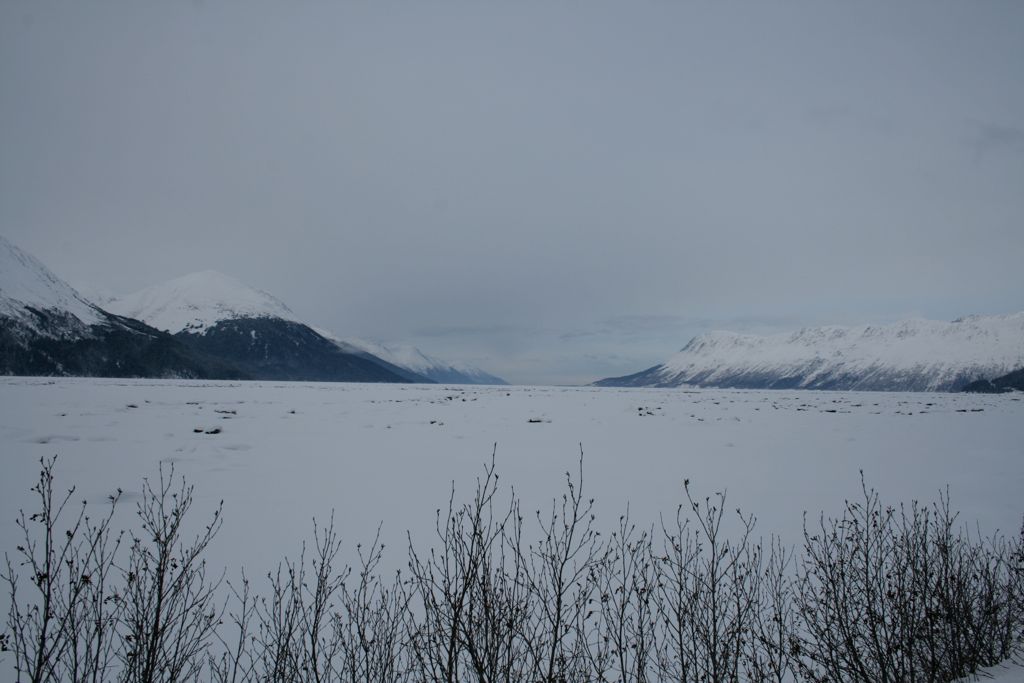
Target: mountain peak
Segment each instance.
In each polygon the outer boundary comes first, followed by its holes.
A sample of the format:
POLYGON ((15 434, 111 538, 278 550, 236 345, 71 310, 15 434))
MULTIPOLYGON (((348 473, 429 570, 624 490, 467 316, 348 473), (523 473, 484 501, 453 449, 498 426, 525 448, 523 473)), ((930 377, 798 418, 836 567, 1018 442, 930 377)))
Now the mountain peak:
POLYGON ((101 323, 102 317, 98 310, 73 288, 55 275, 37 259, 0 235, 0 315, 23 318, 28 308, 71 314, 85 324, 101 323))
POLYGON ((206 270, 185 275, 167 282, 149 287, 133 294, 113 299, 107 305, 108 310, 124 316, 140 319, 153 327, 173 333, 184 331, 201 334, 219 321, 244 317, 268 317, 296 321, 295 315, 283 302, 268 293, 248 285, 233 277, 214 270, 206 270))

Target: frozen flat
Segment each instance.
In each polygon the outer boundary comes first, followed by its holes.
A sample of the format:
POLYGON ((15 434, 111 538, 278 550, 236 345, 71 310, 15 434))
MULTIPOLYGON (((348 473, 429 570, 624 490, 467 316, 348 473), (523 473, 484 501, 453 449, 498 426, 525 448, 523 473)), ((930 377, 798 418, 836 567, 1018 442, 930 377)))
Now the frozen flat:
POLYGON ((959 683, 979 682, 990 683, 1021 683, 1024 679, 1024 663, 1009 660, 1001 664, 978 671, 976 675, 966 677, 957 682, 959 683))
POLYGON ((172 464, 196 486, 196 525, 221 498, 225 503, 225 524, 208 557, 213 565, 260 576, 312 534, 311 518, 325 518, 334 510, 349 553, 382 523, 391 567, 403 566, 407 529, 419 547, 431 544, 435 510, 446 505, 453 480, 463 500, 496 446, 502 486, 514 486, 529 510, 549 503, 584 450, 585 488, 596 500, 599 527, 611 529, 629 502, 633 519, 645 525, 657 522, 659 513, 672 514, 683 497, 683 479, 701 496, 728 489, 729 504, 756 514, 760 534, 780 533, 787 542, 799 542, 803 515, 839 514, 845 499, 859 495, 860 469, 886 502, 933 501, 946 484, 963 521, 983 532, 1018 533, 1024 508, 1024 402, 1020 394, 995 395, 785 391, 506 387, 19 378, 0 379, 0 545, 10 553, 16 542, 15 514, 31 503, 29 492, 41 457, 59 454, 58 485, 78 485, 75 496, 97 507, 119 486, 125 493, 118 520, 129 525, 143 477, 156 477, 160 463, 172 464))

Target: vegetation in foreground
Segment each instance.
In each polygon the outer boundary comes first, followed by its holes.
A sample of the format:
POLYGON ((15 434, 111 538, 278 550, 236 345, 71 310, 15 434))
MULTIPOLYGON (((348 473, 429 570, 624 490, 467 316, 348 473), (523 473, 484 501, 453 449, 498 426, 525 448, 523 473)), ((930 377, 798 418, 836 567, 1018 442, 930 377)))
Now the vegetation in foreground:
POLYGON ((453 489, 447 508, 437 513, 436 536, 429 548, 409 541, 407 568, 390 577, 379 571, 384 548, 379 540, 356 546, 354 566, 341 562, 342 544, 331 521, 314 525, 312 542, 255 582, 211 572, 203 557, 222 525, 219 508, 194 534, 186 529, 194 488, 168 468, 144 486, 134 529, 116 530, 111 525, 118 494, 98 518, 74 503, 74 488, 60 496, 53 491, 54 459, 45 459, 33 489, 38 508, 18 518, 24 541, 6 554, 4 574, 10 605, 0 646, 18 681, 231 682, 500 682, 667 681, 951 681, 1019 653, 1024 635, 1024 537, 977 537, 958 521, 947 491, 934 504, 885 505, 870 487, 838 517, 805 520, 802 547, 792 548, 755 536, 755 518, 727 507, 725 494, 700 499, 684 484, 685 500, 673 516, 639 527, 626 511, 611 528, 600 528, 584 490, 583 470, 566 474, 565 492, 545 510, 525 514, 514 491, 500 493, 493 458, 467 502, 457 502, 453 489))

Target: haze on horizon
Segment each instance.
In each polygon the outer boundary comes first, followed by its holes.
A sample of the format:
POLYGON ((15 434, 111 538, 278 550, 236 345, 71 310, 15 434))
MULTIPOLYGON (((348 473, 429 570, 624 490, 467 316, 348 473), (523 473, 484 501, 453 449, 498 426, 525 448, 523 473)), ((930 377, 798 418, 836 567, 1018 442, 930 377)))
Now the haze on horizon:
POLYGON ((518 383, 579 383, 640 370, 663 360, 695 334, 713 328, 765 332, 823 323, 883 322, 912 315, 941 319, 1024 310, 1024 4, 1012 2, 718 3, 474 3, 461 1, 308 3, 191 1, 168 2, 13 0, 0 4, 0 231, 72 283, 124 294, 190 272, 214 268, 272 293, 308 322, 344 335, 413 343, 435 356, 469 362, 518 383))

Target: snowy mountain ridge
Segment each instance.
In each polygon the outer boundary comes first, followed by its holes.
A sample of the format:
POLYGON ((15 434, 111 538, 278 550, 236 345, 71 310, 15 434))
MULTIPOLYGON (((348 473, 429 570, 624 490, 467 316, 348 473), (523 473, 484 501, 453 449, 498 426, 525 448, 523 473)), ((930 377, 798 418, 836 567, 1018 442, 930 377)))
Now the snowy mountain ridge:
POLYGON ((142 320, 151 326, 175 334, 181 332, 202 334, 221 321, 239 318, 274 318, 301 323, 289 308, 277 298, 261 290, 251 287, 232 277, 216 271, 209 270, 190 274, 146 288, 136 293, 111 299, 106 305, 107 310, 124 316, 142 320))
POLYGON ((172 337, 135 320, 113 315, 95 305, 33 257, 0 236, 0 375, 196 378, 237 379, 245 376, 237 368, 208 357, 196 354, 172 337))
POLYGON ((55 275, 33 256, 24 252, 0 234, 0 315, 16 319, 32 327, 34 318, 29 309, 72 316, 85 325, 99 324, 105 320, 103 314, 69 285, 55 275))
POLYGON ((1024 365, 1024 312, 994 316, 969 316, 950 322, 912 319, 886 325, 807 327, 795 332, 762 336, 719 331, 698 335, 665 363, 631 376, 602 380, 595 384, 607 386, 696 386, 937 391, 956 389, 978 378, 999 376, 1024 365))

